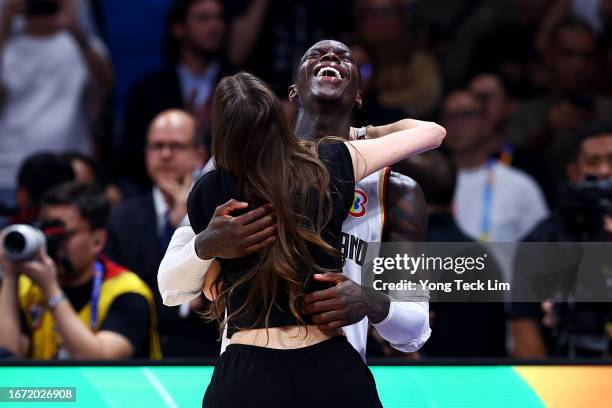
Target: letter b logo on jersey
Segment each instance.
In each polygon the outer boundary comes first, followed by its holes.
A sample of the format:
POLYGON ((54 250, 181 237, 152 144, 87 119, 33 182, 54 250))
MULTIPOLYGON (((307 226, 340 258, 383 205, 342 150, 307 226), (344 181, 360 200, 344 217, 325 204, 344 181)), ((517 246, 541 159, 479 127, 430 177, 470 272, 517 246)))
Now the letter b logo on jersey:
POLYGON ((362 190, 356 189, 355 191, 354 200, 349 212, 349 215, 358 218, 365 216, 367 211, 366 209, 366 205, 368 201, 368 197, 362 190))

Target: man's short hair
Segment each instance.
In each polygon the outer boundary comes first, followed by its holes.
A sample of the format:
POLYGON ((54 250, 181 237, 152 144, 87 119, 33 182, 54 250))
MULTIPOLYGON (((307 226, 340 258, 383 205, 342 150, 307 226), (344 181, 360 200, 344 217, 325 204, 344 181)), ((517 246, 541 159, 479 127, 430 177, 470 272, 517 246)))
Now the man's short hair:
POLYGON ((92 230, 105 228, 110 208, 105 196, 99 187, 76 182, 68 182, 55 187, 48 191, 42 200, 41 207, 60 205, 72 205, 76 206, 79 212, 80 216, 88 222, 92 230))
POLYGON ((23 162, 19 170, 17 180, 18 188, 23 189, 28 193, 30 201, 34 207, 38 207, 42 198, 47 190, 62 183, 75 180, 75 175, 70 160, 65 156, 59 154, 48 152, 41 152, 30 156, 23 162))
POLYGON ((594 138, 600 137, 604 135, 612 136, 612 122, 605 122, 603 123, 593 124, 585 128, 578 133, 574 139, 573 143, 573 147, 571 153, 570 161, 574 162, 576 161, 584 143, 588 140, 594 138))

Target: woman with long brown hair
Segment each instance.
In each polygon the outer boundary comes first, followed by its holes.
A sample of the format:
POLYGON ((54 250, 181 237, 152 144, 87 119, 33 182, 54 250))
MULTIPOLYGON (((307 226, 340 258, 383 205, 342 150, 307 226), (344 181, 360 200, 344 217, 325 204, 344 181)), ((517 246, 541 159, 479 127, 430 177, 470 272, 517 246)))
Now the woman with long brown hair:
POLYGON ((370 371, 339 330, 323 331, 301 311, 303 295, 322 288, 311 279, 314 273, 341 272, 342 260, 338 250, 342 224, 353 202, 355 183, 370 174, 409 156, 439 146, 447 132, 434 123, 415 122, 403 130, 378 139, 351 142, 330 138, 318 142, 299 142, 292 133, 279 100, 265 84, 251 74, 241 73, 221 80, 216 90, 213 105, 213 153, 218 169, 205 175, 196 183, 189 197, 188 208, 192 227, 197 234, 205 228, 219 205, 235 197, 255 207, 269 202, 275 209, 277 235, 274 245, 253 255, 231 260, 219 259, 206 274, 205 291, 213 301, 207 315, 226 327, 231 343, 220 358, 204 399, 205 407, 257 407, 330 406, 381 407, 370 371), (333 384, 336 389, 325 388, 333 384))

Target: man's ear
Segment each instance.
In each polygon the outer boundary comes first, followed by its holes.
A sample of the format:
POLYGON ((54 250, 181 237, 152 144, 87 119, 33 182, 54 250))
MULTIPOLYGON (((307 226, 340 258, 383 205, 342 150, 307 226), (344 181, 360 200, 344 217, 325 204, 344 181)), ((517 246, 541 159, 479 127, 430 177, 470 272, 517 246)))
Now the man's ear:
POLYGON ((356 99, 356 106, 360 109, 362 108, 363 104, 364 95, 362 91, 360 90, 359 89, 356 99))
POLYGON ((294 102, 296 97, 297 97, 297 86, 294 84, 289 86, 288 91, 289 100, 292 102, 294 102))
POLYGON ((101 228, 100 228, 93 231, 93 240, 95 248, 96 253, 101 253, 103 249, 105 246, 107 238, 107 233, 105 229, 101 228))

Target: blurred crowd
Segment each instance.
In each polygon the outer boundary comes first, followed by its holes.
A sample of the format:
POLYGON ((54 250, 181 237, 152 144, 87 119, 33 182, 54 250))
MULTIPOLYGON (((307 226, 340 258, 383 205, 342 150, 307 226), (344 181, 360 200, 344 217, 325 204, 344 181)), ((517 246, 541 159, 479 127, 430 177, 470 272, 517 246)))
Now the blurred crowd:
MULTIPOLYGON (((198 313, 206 306, 203 297, 180 307, 163 307, 157 287, 156 271, 172 235, 186 215, 187 196, 194 179, 210 159, 212 94, 219 79, 244 69, 264 79, 281 98, 288 116, 294 122, 298 109, 286 94, 303 53, 320 39, 335 38, 348 45, 359 67, 365 104, 354 112, 354 127, 387 124, 406 117, 439 121, 449 132, 442 152, 432 152, 398 164, 393 170, 416 179, 425 194, 429 215, 428 242, 612 241, 612 209, 587 228, 568 221, 562 183, 590 183, 611 196, 612 150, 612 43, 612 0, 175 0, 0 0, 0 226, 37 222, 47 234, 59 233, 67 242, 60 255, 19 269, 2 260, 2 291, 0 295, 0 345, 7 353, 38 358, 61 358, 62 353, 84 359, 216 357, 220 349, 215 323, 204 324, 198 313), (73 307, 58 303, 66 317, 52 323, 37 306, 41 298, 51 298, 59 286, 73 307), (92 268, 123 277, 115 286, 83 274, 92 268), (101 307, 90 310, 94 294, 101 307)), ((548 302, 541 304, 431 304, 432 337, 420 353, 403 354, 394 350, 373 332, 368 347, 369 357, 452 358, 609 356, 612 331, 610 304, 593 313, 601 320, 590 335, 601 341, 571 348, 563 335, 556 306, 548 302)), ((511 266, 501 264, 501 273, 509 273, 511 266)))

